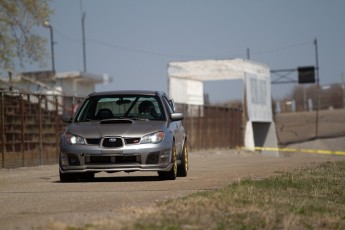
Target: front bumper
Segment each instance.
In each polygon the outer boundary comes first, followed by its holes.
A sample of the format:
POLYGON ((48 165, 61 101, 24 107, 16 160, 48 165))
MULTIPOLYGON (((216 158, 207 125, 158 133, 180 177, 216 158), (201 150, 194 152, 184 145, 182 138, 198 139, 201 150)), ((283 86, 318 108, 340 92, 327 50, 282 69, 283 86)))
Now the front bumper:
POLYGON ((59 164, 61 173, 74 173, 99 172, 140 171, 170 171, 173 165, 171 162, 171 150, 172 144, 163 142, 158 144, 140 144, 122 147, 123 148, 103 148, 98 146, 84 145, 70 145, 66 143, 60 145, 60 149, 59 164))

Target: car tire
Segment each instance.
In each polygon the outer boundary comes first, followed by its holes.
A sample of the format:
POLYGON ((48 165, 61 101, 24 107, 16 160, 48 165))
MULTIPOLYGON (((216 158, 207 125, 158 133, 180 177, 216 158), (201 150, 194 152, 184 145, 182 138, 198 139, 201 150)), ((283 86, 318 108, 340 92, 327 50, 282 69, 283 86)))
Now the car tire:
POLYGON ((171 163, 173 163, 173 166, 170 171, 166 172, 160 171, 158 173, 160 179, 163 180, 175 180, 177 176, 177 162, 176 149, 175 144, 174 142, 172 146, 171 163))
POLYGON ((181 157, 181 165, 178 166, 177 175, 177 176, 182 177, 186 177, 188 173, 189 166, 188 155, 187 142, 185 142, 184 145, 181 157))

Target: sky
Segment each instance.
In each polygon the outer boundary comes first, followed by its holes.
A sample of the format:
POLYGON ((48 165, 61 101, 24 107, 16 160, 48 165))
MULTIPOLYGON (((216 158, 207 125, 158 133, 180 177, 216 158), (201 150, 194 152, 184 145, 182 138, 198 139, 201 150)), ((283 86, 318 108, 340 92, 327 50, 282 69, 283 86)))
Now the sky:
MULTIPOLYGON (((96 91, 131 89, 167 90, 168 86, 167 67, 169 62, 217 59, 217 60, 239 58, 246 59, 248 49, 250 59, 256 62, 267 64, 271 70, 290 69, 297 69, 297 67, 315 65, 316 61, 316 47, 313 40, 317 39, 320 85, 341 83, 345 68, 345 0, 260 0, 108 0, 53 0, 50 5, 54 12, 50 20, 54 32, 55 66, 57 72, 83 71, 83 57, 81 19, 85 11, 86 65, 87 72, 98 74, 107 74, 113 78, 112 84, 97 85, 96 91)), ((241 99, 243 92, 243 81, 211 81, 204 83, 204 91, 209 94, 211 102, 221 102, 231 99, 241 99)), ((271 85, 273 98, 281 98, 286 96, 296 84, 271 85)), ((39 32, 49 40, 49 31, 44 28, 39 32)), ((288 76, 297 81, 297 72, 288 76)), ((48 42, 47 49, 50 54, 50 43, 48 42)), ((271 74, 272 80, 279 77, 271 74)), ((50 56, 46 69, 50 67, 50 56)), ((34 66, 28 66, 27 71, 34 66)))

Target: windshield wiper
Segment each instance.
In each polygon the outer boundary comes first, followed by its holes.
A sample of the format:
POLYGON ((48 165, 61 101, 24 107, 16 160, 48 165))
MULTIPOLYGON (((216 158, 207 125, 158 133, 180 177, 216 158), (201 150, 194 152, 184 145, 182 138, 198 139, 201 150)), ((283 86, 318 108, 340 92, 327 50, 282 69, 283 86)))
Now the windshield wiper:
POLYGON ((136 104, 139 99, 139 96, 137 97, 136 98, 128 109, 124 115, 124 117, 127 117, 130 112, 133 108, 135 104, 136 104))

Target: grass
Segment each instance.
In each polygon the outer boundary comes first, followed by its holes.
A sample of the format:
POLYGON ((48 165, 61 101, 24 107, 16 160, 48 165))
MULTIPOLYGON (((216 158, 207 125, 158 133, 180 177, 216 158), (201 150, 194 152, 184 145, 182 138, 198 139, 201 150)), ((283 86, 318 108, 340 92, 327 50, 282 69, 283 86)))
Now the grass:
POLYGON ((103 224, 90 225, 79 228, 69 228, 74 229, 114 229, 132 229, 174 230, 185 229, 241 229, 245 230, 264 229, 345 229, 345 161, 323 163, 315 168, 303 169, 298 171, 278 173, 272 177, 260 180, 244 180, 232 184, 224 188, 214 191, 200 192, 181 198, 160 203, 154 208, 141 210, 137 218, 121 223, 119 228, 119 222, 103 224))
POLYGON ((155 212, 141 217, 134 222, 124 227, 124 229, 165 229, 169 230, 182 229, 302 229, 345 229, 345 162, 327 162, 316 168, 286 173, 260 180, 244 180, 219 190, 207 192, 201 192, 182 198, 172 200, 159 204, 155 212))

